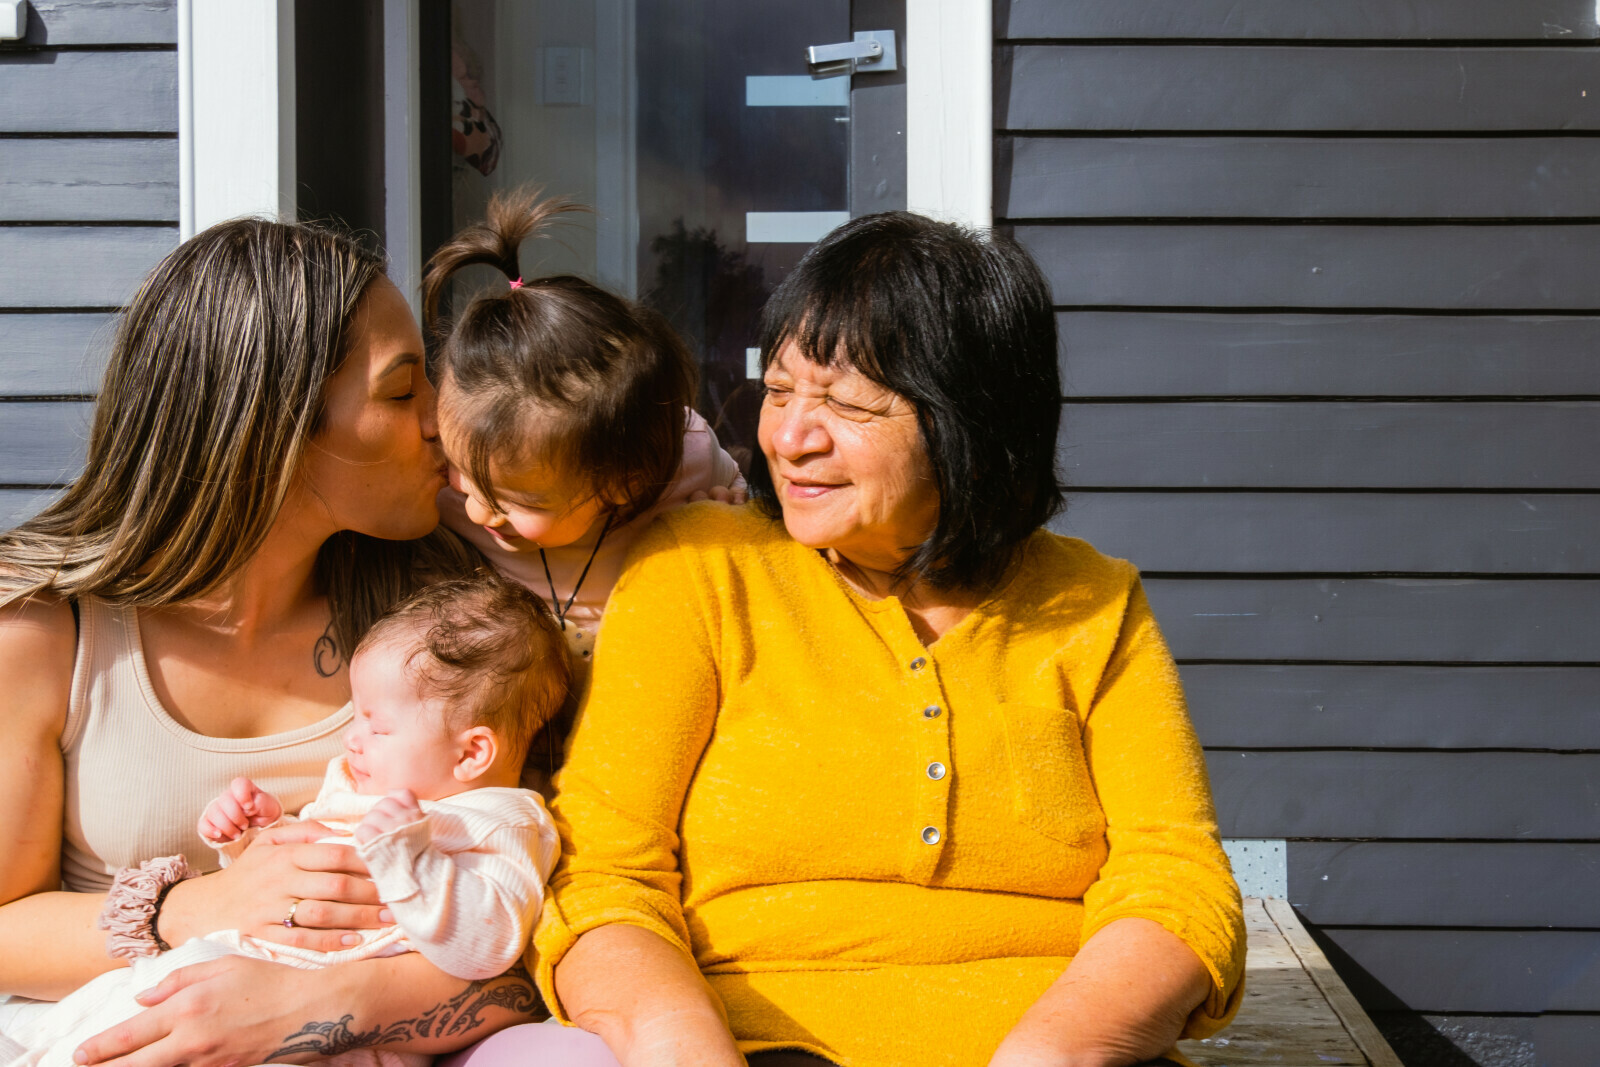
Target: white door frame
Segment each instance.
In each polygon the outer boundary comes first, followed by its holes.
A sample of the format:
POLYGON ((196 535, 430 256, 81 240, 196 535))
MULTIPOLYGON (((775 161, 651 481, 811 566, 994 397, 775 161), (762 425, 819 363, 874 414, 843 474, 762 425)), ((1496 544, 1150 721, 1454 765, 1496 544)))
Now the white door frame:
POLYGON ((384 243, 389 262, 389 277, 405 296, 420 322, 421 247, 420 92, 419 79, 420 61, 418 0, 383 0, 384 161, 385 225, 384 243))
POLYGON ((907 85, 906 147, 908 210, 985 229, 992 225, 992 155, 993 147, 992 58, 994 43, 992 0, 906 0, 907 27, 904 57, 907 85))
MULTIPOLYGON (((220 220, 254 213, 293 220, 295 209, 294 0, 179 0, 179 80, 180 226, 184 238, 220 220)), ((990 0, 906 0, 907 144, 907 197, 909 210, 982 228, 992 225, 992 84, 993 18, 990 0)), ((421 275, 416 0, 384 0, 386 225, 392 272, 412 300, 421 275)), ((613 284, 628 275, 629 227, 604 219, 607 280, 613 284)), ((602 3, 620 45, 630 44, 629 2, 602 3)), ((609 164, 631 172, 631 153, 615 129, 603 131, 609 164)), ((620 173, 605 181, 607 208, 628 206, 630 180, 620 173)), ((625 97, 631 85, 606 85, 606 90, 625 97)))
POLYGON ((185 239, 219 221, 249 214, 293 220, 296 208, 294 0, 179 0, 179 84, 180 236, 185 239))

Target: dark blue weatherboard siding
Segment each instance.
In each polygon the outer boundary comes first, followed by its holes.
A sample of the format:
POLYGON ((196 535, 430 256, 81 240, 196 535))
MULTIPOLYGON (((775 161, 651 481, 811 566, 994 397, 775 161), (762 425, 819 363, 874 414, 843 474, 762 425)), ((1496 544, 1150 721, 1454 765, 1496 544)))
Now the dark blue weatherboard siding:
POLYGON ((1163 138, 1014 136, 1001 139, 997 150, 1010 153, 1011 181, 995 209, 1012 219, 1085 218, 1405 218, 1428 219, 1516 217, 1541 218, 1594 217, 1594 191, 1600 179, 1600 142, 1572 137, 1450 138, 1170 137, 1163 138), (1462 172, 1475 175, 1471 183, 1451 180, 1462 172))
POLYGON ((1521 311, 1583 310, 1595 299, 1594 277, 1600 276, 1600 225, 1546 223, 1484 225, 1214 224, 1017 224, 1015 237, 1039 259, 1059 305, 1146 308, 1251 308, 1521 311))
POLYGON ((1487 315, 1294 313, 1245 311, 1074 311, 1058 313, 1063 381, 1068 395, 1083 397, 1201 396, 1392 397, 1600 396, 1600 320, 1588 315, 1487 315))
POLYGON ((1353 0, 1330 5, 1281 0, 999 0, 996 5, 996 221, 1040 258, 1058 303, 1065 405, 1060 457, 1074 490, 1068 513, 1053 525, 1141 566, 1154 609, 1180 661, 1228 835, 1288 839, 1289 893, 1355 991, 1416 1062, 1518 1064, 1556 1057, 1593 1037, 1600 999, 1600 894, 1600 464, 1600 94, 1595 6, 1587 0, 1353 0), (1413 1031, 1449 1036, 1471 1054, 1429 1052, 1413 1031))
POLYGON ((92 405, 81 399, 96 392, 112 326, 110 311, 127 300, 142 277, 177 241, 178 190, 176 0, 43 0, 30 5, 26 39, 0 47, 0 98, 9 104, 0 115, 0 529, 22 520, 53 494, 48 488, 72 477, 80 470, 92 405))
POLYGON ((1595 6, 1588 0, 1396 0, 1341 0, 1337 3, 1310 3, 1300 0, 1106 0, 999 0, 996 7, 998 36, 1012 38, 1173 38, 1355 40, 1473 39, 1578 42, 1600 38, 1595 6))
MULTIPOLYGON (((1181 668, 1192 719, 1203 745, 1223 749, 1455 749, 1600 752, 1600 716, 1593 713, 1596 693, 1600 693, 1600 667, 1423 666, 1372 664, 1191 664, 1181 668)), ((1600 909, 1600 892, 1591 901, 1600 909)))
POLYGON ((0 312, 0 396, 30 397, 92 394, 97 391, 116 320, 112 314, 73 312, 15 313, 0 312))
POLYGON ((66 138, 58 139, 16 139, 0 141, 0 221, 110 220, 171 222, 178 214, 178 144, 176 139, 66 138))
POLYGON ((1593 58, 1588 48, 1466 47, 1457 48, 1164 45, 1018 45, 1001 47, 997 59, 1004 80, 996 96, 997 126, 1007 130, 1302 132, 1516 131, 1589 130, 1600 128, 1600 93, 1593 92, 1593 58))
POLYGON ((1361 492, 1356 493, 1231 491, 1194 492, 1074 490, 1065 513, 1051 528, 1086 539, 1110 555, 1137 560, 1146 572, 1197 572, 1226 563, 1232 573, 1300 574, 1383 573, 1457 575, 1600 574, 1600 498, 1586 493, 1449 493, 1361 492))
POLYGON ((1556 843, 1407 842, 1297 842, 1290 851, 1289 893, 1301 910, 1321 925, 1369 926, 1405 922, 1418 927, 1443 925, 1499 928, 1532 925, 1567 929, 1600 927, 1600 892, 1574 892, 1572 888, 1600 883, 1600 845, 1556 843))
POLYGON ((175 133, 177 128, 177 64, 175 51, 6 51, 0 54, 0 100, 27 100, 28 106, 0 108, 0 133, 175 133))
POLYGON ((1600 488, 1600 400, 1452 402, 1358 401, 1137 403, 1075 403, 1068 398, 1061 427, 1061 462, 1071 485, 1086 488, 1350 488, 1560 490, 1600 488))
POLYGON ((177 0, 32 0, 24 43, 30 46, 56 46, 175 45, 177 38, 177 0))
POLYGON ((4 485, 55 485, 64 483, 77 475, 82 468, 92 405, 86 402, 38 401, 0 401, 0 457, 4 457, 4 485))
POLYGON ((179 242, 177 226, 94 226, 0 226, 0 308, 105 307, 124 304, 150 268, 179 242))

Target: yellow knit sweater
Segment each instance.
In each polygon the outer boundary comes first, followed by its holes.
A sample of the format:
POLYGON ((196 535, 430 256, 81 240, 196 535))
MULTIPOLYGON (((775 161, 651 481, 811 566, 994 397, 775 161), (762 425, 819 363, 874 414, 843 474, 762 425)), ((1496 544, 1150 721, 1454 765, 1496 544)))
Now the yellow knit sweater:
POLYGON ((1230 1019, 1239 1001, 1245 947, 1239 895, 1218 840, 1202 756, 1187 719, 1177 675, 1131 564, 1101 556, 1085 543, 1039 531, 1010 584, 926 648, 896 599, 867 600, 845 584, 827 562, 752 509, 702 503, 668 514, 641 538, 607 606, 592 682, 553 806, 564 850, 535 939, 537 983, 560 1018, 551 971, 581 934, 610 922, 642 926, 689 952, 724 1003, 742 1050, 801 1047, 846 1065, 981 1064, 1091 934, 1116 918, 1154 919, 1191 945, 1214 977, 1214 992, 1191 1017, 1184 1037, 1208 1036, 1230 1019))

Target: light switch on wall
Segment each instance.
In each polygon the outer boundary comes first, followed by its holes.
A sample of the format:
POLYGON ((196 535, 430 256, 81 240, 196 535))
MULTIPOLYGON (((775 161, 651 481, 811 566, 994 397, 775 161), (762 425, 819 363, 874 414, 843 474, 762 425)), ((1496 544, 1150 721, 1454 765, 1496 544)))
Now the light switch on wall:
POLYGON ((592 90, 589 85, 590 75, 590 49, 576 46, 547 46, 542 49, 543 70, 541 103, 548 105, 582 105, 592 103, 592 90))

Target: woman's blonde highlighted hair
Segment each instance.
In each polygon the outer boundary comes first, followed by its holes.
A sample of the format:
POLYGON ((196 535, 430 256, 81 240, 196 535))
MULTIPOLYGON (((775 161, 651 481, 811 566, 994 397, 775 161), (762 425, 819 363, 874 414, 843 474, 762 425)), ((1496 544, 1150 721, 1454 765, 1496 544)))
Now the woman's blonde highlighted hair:
MULTIPOLYGON (((74 600, 88 595, 141 608, 176 603, 207 593, 241 569, 261 547, 299 472, 302 455, 318 426, 325 385, 344 360, 351 316, 367 289, 383 273, 382 259, 341 234, 315 227, 248 219, 217 224, 174 250, 147 277, 121 317, 94 416, 84 471, 56 502, 0 538, 0 606, 41 593, 74 600)), ((412 573, 429 561, 443 571, 461 571, 470 557, 448 541, 388 542, 345 531, 322 545, 315 572, 332 605, 335 641, 348 654, 369 624, 417 583, 412 573)))

